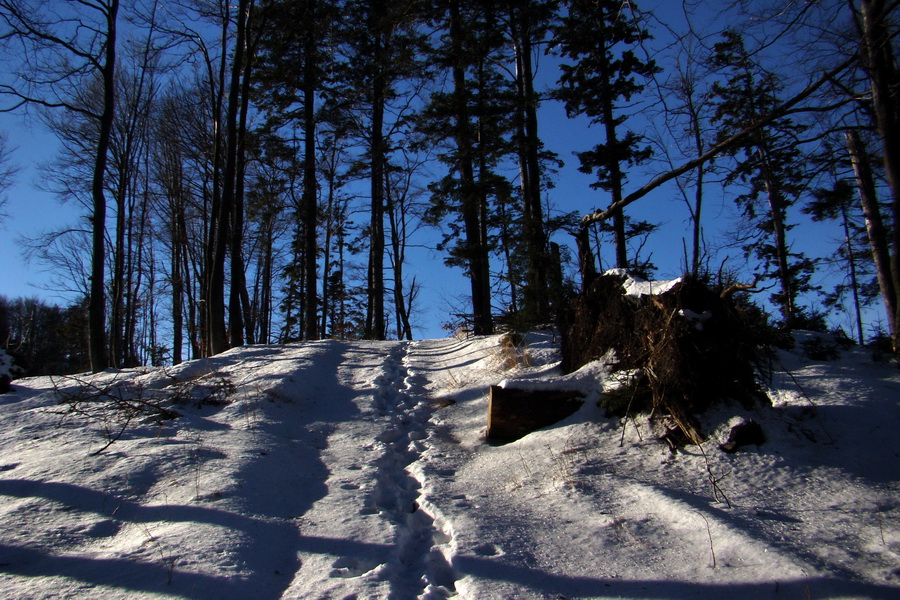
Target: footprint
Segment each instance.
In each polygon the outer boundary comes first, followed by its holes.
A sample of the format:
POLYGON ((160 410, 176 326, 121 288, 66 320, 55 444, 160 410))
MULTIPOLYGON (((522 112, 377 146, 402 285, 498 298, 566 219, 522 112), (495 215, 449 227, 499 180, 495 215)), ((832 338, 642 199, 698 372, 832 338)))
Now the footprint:
POLYGON ((351 578, 358 577, 371 571, 382 563, 371 559, 358 559, 351 557, 343 557, 332 563, 332 569, 329 573, 329 577, 336 578, 351 578))
POLYGON ((396 441, 404 435, 403 431, 398 428, 389 428, 377 436, 376 437, 377 440, 386 443, 391 443, 396 441))
POLYGON ((495 545, 488 543, 484 543, 486 544, 481 544, 473 548, 474 553, 479 556, 486 557, 499 556, 503 554, 502 549, 495 545))

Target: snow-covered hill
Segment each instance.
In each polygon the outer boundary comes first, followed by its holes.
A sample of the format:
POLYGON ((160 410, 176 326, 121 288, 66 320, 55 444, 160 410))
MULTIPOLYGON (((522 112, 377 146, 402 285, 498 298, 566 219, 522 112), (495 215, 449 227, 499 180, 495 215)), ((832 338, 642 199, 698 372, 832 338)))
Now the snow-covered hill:
POLYGON ((705 598, 899 598, 900 590, 900 371, 871 361, 862 350, 847 351, 839 362, 823 363, 784 353, 770 391, 775 407, 753 412, 768 441, 730 456, 717 447, 744 409, 727 405, 703 420, 711 441, 673 454, 652 435, 646 419, 608 419, 596 405, 599 387, 611 385, 602 363, 561 378, 552 334, 538 334, 518 357, 501 351, 498 337, 407 342, 316 342, 285 346, 252 346, 168 369, 141 369, 74 378, 16 379, 13 392, 0 397, 0 598, 414 599, 705 598), (577 388, 590 394, 582 409, 564 421, 503 446, 484 442, 488 386, 505 379, 519 385, 577 388), (165 421, 137 411, 124 429, 121 415, 88 398, 103 390, 128 408, 163 401, 182 416, 165 421))

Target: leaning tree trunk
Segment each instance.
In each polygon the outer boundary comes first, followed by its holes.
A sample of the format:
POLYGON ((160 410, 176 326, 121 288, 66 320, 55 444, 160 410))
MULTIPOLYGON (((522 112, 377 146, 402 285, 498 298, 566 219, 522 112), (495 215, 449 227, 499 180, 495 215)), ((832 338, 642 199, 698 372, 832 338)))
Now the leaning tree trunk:
POLYGON ((877 201, 873 176, 865 150, 857 132, 850 131, 846 133, 846 140, 856 180, 858 193, 865 220, 869 245, 883 302, 888 316, 888 323, 892 337, 896 337, 897 331, 896 315, 897 311, 897 293, 891 273, 891 255, 889 238, 884 226, 880 208, 877 201))
MULTIPOLYGON (((895 93, 900 85, 900 76, 893 52, 891 32, 888 23, 891 9, 885 0, 860 0, 863 41, 875 112, 877 129, 882 141, 882 150, 886 176, 892 196, 891 201, 892 232, 891 237, 891 280, 895 292, 900 290, 900 217, 900 107, 896 101, 895 93)), ((900 352, 897 327, 900 323, 900 306, 896 302, 890 319, 894 324, 893 337, 895 352, 900 352)))

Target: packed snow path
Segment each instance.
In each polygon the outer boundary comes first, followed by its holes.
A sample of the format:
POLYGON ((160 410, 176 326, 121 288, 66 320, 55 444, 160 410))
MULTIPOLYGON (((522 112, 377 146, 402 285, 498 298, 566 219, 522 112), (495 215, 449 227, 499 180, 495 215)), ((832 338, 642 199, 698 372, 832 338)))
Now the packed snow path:
POLYGON ((441 549, 452 540, 438 528, 419 496, 422 484, 416 477, 413 465, 420 459, 428 433, 428 420, 432 411, 422 396, 421 376, 409 374, 409 350, 416 345, 400 341, 350 346, 337 366, 337 379, 345 391, 360 390, 351 398, 358 418, 338 424, 324 442, 322 461, 329 474, 325 484, 329 492, 309 509, 302 519, 301 534, 327 531, 328 540, 310 552, 300 552, 301 568, 284 596, 295 598, 355 598, 364 589, 365 597, 403 600, 419 598, 445 598, 454 594, 454 575, 441 549))
POLYGON ((707 419, 710 443, 674 454, 655 441, 646 422, 608 418, 596 407, 597 391, 607 379, 606 366, 597 363, 565 378, 554 367, 557 355, 552 334, 535 336, 522 356, 499 347, 498 338, 409 342, 315 342, 285 346, 253 346, 167 369, 141 369, 76 378, 19 380, 12 394, 0 396, 0 598, 154 598, 296 600, 472 600, 608 598, 694 599, 896 598, 900 592, 900 402, 898 370, 872 363, 861 350, 833 366, 784 355, 790 372, 778 375, 771 392, 776 406, 753 414, 770 438, 765 445, 730 456, 717 451, 716 441, 745 409, 727 405, 707 419), (516 386, 569 386, 589 393, 583 409, 563 422, 501 447, 484 441, 487 387, 511 376, 516 386), (183 416, 172 421, 136 420, 100 455, 115 422, 80 419, 57 401, 106 387, 114 397, 183 399, 175 407, 183 416), (732 506, 719 499, 709 480, 713 478, 732 506))

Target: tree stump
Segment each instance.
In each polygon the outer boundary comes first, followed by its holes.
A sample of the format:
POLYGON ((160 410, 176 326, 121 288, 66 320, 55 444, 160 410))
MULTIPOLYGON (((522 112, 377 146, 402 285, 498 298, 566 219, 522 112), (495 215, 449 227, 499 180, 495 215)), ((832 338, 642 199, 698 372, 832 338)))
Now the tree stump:
POLYGON ((497 386, 491 386, 489 395, 487 437, 489 441, 505 443, 517 440, 538 429, 554 424, 576 412, 583 403, 583 395, 577 391, 549 390, 526 390, 505 388, 497 386))

